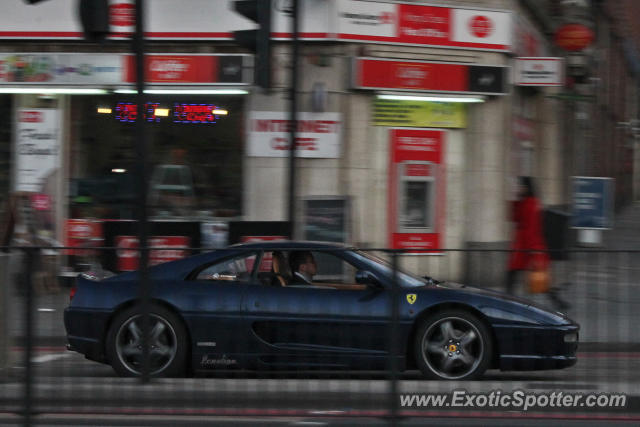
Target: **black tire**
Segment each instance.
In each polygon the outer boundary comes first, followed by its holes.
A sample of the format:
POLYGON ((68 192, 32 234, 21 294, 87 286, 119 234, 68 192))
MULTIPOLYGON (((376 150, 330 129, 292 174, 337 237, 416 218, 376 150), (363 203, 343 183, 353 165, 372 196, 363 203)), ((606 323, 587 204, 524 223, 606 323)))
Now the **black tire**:
POLYGON ((428 379, 447 380, 469 380, 479 378, 489 366, 493 352, 493 345, 490 332, 484 322, 474 315, 463 310, 453 309, 434 313, 424 320, 417 330, 414 339, 414 354, 417 366, 428 379))
MULTIPOLYGON (((184 376, 187 370, 187 361, 189 344, 186 329, 182 321, 166 308, 156 305, 151 305, 149 313, 150 324, 149 335, 149 374, 153 376, 161 376, 165 377, 184 376)), ((122 376, 142 376, 142 311, 140 306, 135 306, 118 313, 115 317, 107 334, 105 351, 109 362, 115 371, 122 376)))

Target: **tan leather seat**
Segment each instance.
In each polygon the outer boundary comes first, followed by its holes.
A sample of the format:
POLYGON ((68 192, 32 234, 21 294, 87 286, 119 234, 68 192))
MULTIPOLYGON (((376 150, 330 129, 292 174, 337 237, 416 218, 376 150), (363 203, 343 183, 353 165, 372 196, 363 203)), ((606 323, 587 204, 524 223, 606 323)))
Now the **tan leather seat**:
POLYGON ((274 273, 278 283, 274 283, 274 285, 287 286, 288 280, 291 276, 290 270, 287 262, 284 255, 281 251, 274 251, 272 254, 272 272, 274 273))

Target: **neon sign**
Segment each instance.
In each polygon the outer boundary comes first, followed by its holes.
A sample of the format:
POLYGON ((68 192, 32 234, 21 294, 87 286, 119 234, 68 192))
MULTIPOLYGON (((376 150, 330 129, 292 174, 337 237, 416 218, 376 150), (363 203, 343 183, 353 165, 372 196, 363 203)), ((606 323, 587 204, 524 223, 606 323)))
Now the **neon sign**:
MULTIPOLYGON (((137 104, 129 102, 119 102, 115 108, 115 119, 121 122, 135 122, 137 118, 137 104)), ((161 105, 157 103, 146 103, 143 116, 148 122, 159 122, 161 118, 156 116, 155 111, 161 105)))
MULTIPOLYGON (((224 115, 228 114, 228 110, 220 109, 214 104, 210 104, 174 103, 173 113, 173 123, 211 124, 216 123, 220 115, 224 115)), ((137 108, 137 104, 132 102, 118 102, 114 110, 116 120, 125 123, 132 123, 136 121, 138 115, 137 108)), ((169 110, 165 108, 160 108, 160 103, 156 102, 145 103, 143 118, 149 122, 160 122, 162 118, 168 115, 169 110)))
POLYGON ((194 104, 174 103, 174 123, 215 123, 218 117, 211 112, 216 109, 216 106, 212 104, 194 104))

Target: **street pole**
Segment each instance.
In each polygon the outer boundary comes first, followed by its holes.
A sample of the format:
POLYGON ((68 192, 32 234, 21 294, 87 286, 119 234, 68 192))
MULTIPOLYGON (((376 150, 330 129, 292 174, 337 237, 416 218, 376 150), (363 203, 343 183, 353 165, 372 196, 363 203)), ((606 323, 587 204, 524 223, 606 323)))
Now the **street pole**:
POLYGON ((289 139, 290 143, 289 158, 289 169, 288 214, 288 220, 290 228, 289 235, 290 239, 293 239, 296 232, 295 221, 295 204, 296 182, 296 148, 295 144, 297 129, 297 100, 298 68, 299 45, 298 36, 299 27, 298 12, 298 0, 292 0, 292 47, 291 70, 290 103, 290 132, 289 139))
POLYGON ((137 93, 136 138, 137 176, 138 209, 139 267, 139 294, 142 306, 142 356, 143 362, 141 380, 144 384, 149 381, 149 340, 150 330, 149 303, 151 291, 147 268, 148 264, 147 199, 147 163, 148 151, 146 137, 144 113, 146 100, 144 95, 145 85, 145 68, 144 64, 145 56, 144 25, 144 0, 136 0, 136 24, 133 44, 136 61, 136 85, 137 93))

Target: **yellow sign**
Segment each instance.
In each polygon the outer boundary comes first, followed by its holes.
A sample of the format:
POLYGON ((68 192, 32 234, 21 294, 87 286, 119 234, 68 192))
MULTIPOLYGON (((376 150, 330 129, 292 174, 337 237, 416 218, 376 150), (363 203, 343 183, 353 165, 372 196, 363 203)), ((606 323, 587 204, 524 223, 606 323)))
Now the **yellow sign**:
POLYGON ((373 124, 377 126, 416 127, 459 128, 466 128, 466 110, 464 103, 396 100, 376 99, 374 104, 373 119, 373 124))
POLYGON ((406 298, 409 304, 414 304, 417 298, 417 295, 415 294, 408 294, 407 293, 406 298))

